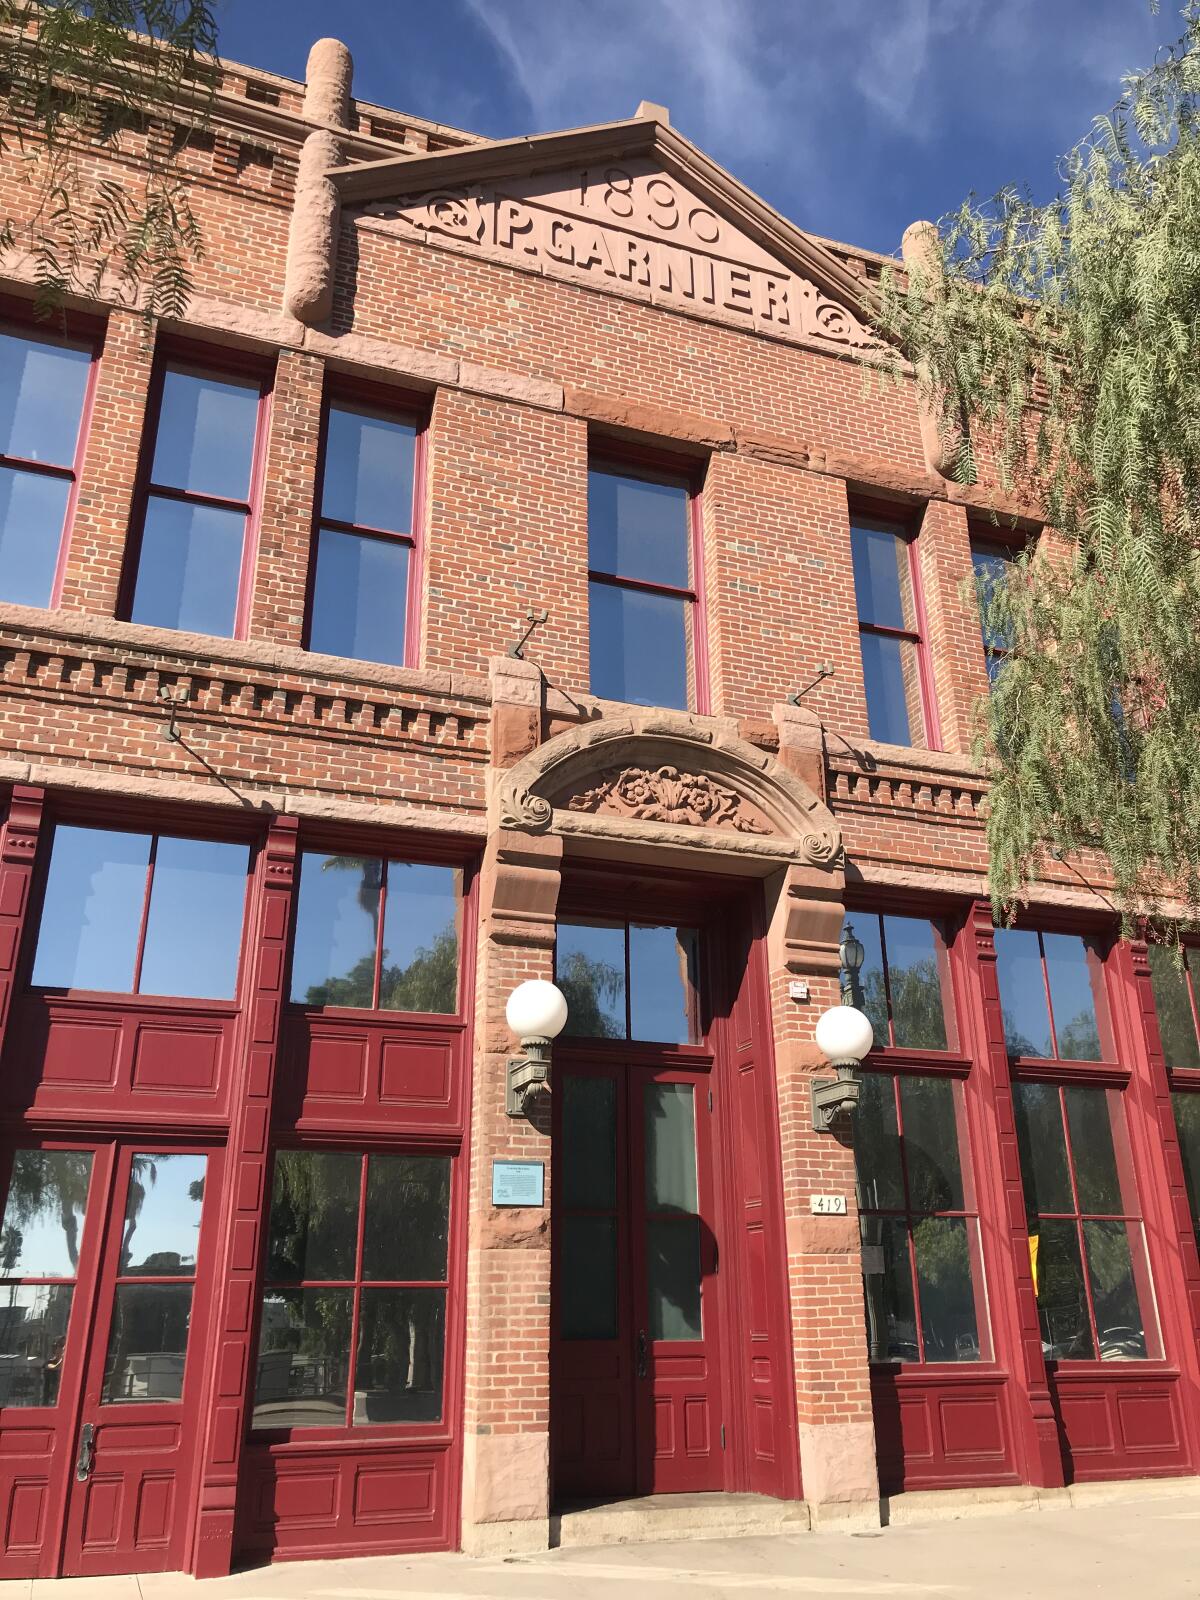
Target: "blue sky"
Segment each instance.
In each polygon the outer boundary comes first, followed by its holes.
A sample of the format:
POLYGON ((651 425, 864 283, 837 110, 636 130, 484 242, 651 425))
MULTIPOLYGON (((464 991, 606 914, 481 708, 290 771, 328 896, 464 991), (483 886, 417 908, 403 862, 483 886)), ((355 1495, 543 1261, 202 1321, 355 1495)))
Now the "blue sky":
POLYGON ((355 56, 355 92, 366 99, 497 138, 622 118, 643 98, 668 104, 676 127, 801 227, 849 242, 892 253, 906 224, 919 217, 937 218, 973 189, 984 195, 1011 181, 1050 193, 1057 159, 1116 98, 1122 73, 1152 60, 1156 48, 1182 31, 1171 0, 1154 17, 1148 0, 435 0, 216 0, 223 55, 300 78, 311 40, 330 31, 345 40, 355 56))

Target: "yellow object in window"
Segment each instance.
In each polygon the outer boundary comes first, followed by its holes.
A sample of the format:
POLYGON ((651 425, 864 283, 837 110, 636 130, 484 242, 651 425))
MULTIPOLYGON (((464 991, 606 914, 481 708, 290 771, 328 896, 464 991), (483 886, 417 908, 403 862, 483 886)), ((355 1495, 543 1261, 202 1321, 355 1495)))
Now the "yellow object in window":
POLYGON ((1040 1296, 1038 1266, 1039 1234, 1030 1234, 1029 1239, 1030 1262, 1035 1294, 1040 1296))

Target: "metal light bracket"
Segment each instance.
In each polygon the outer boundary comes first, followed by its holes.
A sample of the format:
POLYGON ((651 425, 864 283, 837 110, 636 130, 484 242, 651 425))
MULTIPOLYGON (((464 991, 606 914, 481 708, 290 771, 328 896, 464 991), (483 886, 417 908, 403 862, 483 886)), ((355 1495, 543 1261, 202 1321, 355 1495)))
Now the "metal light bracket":
POLYGON ((838 1119, 851 1116, 859 1101, 861 1086, 857 1061, 833 1063, 837 1076, 833 1079, 811 1079, 812 1126, 816 1132, 831 1132, 838 1119))
POLYGON ((532 1037, 521 1040, 524 1055, 510 1057, 507 1062, 506 1112, 511 1117, 520 1117, 526 1114, 530 1098, 539 1092, 549 1092, 550 1082, 551 1040, 540 1037, 532 1037))
POLYGON ((530 637, 537 627, 543 625, 548 620, 549 612, 545 608, 541 610, 531 609, 527 612, 525 620, 527 625, 519 640, 510 645, 506 653, 511 658, 524 660, 523 650, 530 637))

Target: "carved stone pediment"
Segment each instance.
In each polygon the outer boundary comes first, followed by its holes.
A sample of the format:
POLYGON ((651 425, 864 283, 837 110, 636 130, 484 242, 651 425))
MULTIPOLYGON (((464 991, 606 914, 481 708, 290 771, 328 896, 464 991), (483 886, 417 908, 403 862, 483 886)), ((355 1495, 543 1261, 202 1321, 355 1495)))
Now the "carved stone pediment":
POLYGON ((729 726, 679 713, 650 712, 585 725, 554 738, 493 780, 491 826, 537 833, 546 832, 651 848, 700 850, 829 868, 842 865, 842 841, 835 820, 820 800, 771 756, 739 739, 729 726))

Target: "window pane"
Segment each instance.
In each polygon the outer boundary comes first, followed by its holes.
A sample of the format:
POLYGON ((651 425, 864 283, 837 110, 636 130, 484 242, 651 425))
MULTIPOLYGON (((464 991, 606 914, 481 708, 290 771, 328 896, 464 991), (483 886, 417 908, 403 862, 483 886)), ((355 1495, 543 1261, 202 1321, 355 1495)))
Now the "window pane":
POLYGON ((595 469, 589 472, 589 566, 598 571, 686 589, 691 586, 689 554, 689 493, 683 485, 669 485, 595 469))
POLYGON ((1031 1230, 1031 1258, 1033 1262, 1044 1353, 1048 1359, 1094 1359, 1095 1353, 1088 1315, 1076 1225, 1073 1221, 1042 1221, 1031 1230))
POLYGON ((0 1291, 0 1407, 50 1406, 57 1403, 73 1290, 69 1285, 20 1286, 5 1283, 0 1291))
POLYGON ((625 949, 624 925, 608 926, 559 921, 557 934, 556 959, 556 981, 568 1001, 568 1016, 564 1031, 567 1035, 585 1037, 626 1038, 625 949))
POLYGON ((1171 1095, 1180 1144, 1180 1150, 1198 1245, 1200 1245, 1200 1094, 1175 1092, 1171 1095))
POLYGON ((330 1426, 345 1427, 352 1316, 352 1289, 269 1289, 263 1298, 252 1426, 257 1428, 330 1426))
POLYGON ((982 637, 985 651, 989 653, 989 676, 994 679, 994 673, 1004 657, 991 655, 993 651, 1005 651, 1011 648, 1012 640, 1009 631, 996 625, 995 619, 986 619, 985 614, 1008 579, 1013 560, 1012 552, 999 547, 972 545, 972 562, 980 604, 982 637))
POLYGON ((235 995, 249 864, 248 845, 160 836, 157 844, 139 988, 141 993, 231 1000, 235 995))
POLYGON ((387 875, 387 890, 379 1005, 381 1009, 453 1014, 458 1008, 457 1000, 459 891, 462 873, 456 868, 389 861, 387 875))
POLYGON ((40 607, 49 606, 71 484, 67 480, 0 466, 0 600, 40 607))
POLYGON ((855 524, 851 529, 851 543, 856 599, 860 622, 911 632, 917 632, 908 542, 892 530, 855 524))
POLYGON ((273 1281, 353 1279, 357 1244, 362 1157, 352 1152, 275 1151, 266 1276, 273 1281))
POLYGON ((939 949, 933 924, 924 919, 887 915, 883 919, 892 1012, 893 1042, 897 1047, 942 1050, 947 1049, 946 998, 943 989, 939 949))
POLYGON ((55 830, 32 979, 36 986, 131 992, 150 852, 151 835, 58 825, 55 830))
POLYGON ((181 1399, 193 1290, 192 1284, 121 1284, 116 1287, 101 1401, 105 1404, 172 1402, 181 1399))
POLYGON ((616 1084, 611 1078, 560 1075, 555 1086, 561 1101, 561 1151, 570 1153, 562 1161, 562 1205, 567 1208, 606 1209, 616 1205, 616 1084))
POLYGON ((131 619, 139 623, 224 637, 233 635, 246 520, 242 512, 150 496, 147 505, 131 619))
MULTIPOLYGON (((1105 1360, 1145 1359, 1148 1353, 1144 1326, 1133 1274, 1130 1245, 1130 1229, 1123 1221, 1083 1221, 1083 1234, 1098 1335, 1100 1359, 1105 1360)), ((1141 1248, 1140 1225, 1135 1225, 1136 1247, 1141 1248)))
POLYGON ((1065 1088, 1064 1094, 1079 1203, 1081 1212, 1120 1214, 1124 1209, 1114 1150, 1107 1092, 1103 1088, 1073 1087, 1065 1088))
POLYGON ((6 1278, 27 1277, 72 1278, 76 1275, 93 1159, 91 1151, 23 1149, 15 1151, 0 1233, 0 1275, 6 1278))
POLYGON ((410 425, 340 407, 329 408, 322 500, 323 515, 330 519, 398 532, 412 531, 413 483, 416 429, 410 425))
POLYGON ((152 472, 154 484, 244 502, 248 497, 260 395, 259 385, 218 379, 170 369, 165 372, 152 472))
POLYGON ((869 734, 872 739, 899 745, 923 747, 925 739, 916 645, 911 642, 881 635, 862 633, 860 639, 867 705, 869 734))
POLYGON ((649 1220, 646 1224, 646 1253, 649 1335, 652 1340, 698 1341, 702 1338, 699 1218, 679 1216, 649 1220))
POLYGON ((645 1201, 648 1210, 694 1213, 698 1210, 697 1191, 695 1120, 693 1084, 656 1083, 645 1085, 643 1103, 645 1179, 645 1201))
POLYGON ((909 1210, 920 1212, 965 1209, 956 1116, 956 1085, 948 1079, 902 1075, 899 1080, 904 1130, 904 1150, 909 1186, 909 1210))
POLYGON ((89 352, 38 341, 13 334, 0 334, 0 453, 49 464, 69 467, 74 459, 91 358, 89 352))
POLYGON ((847 1003, 863 1011, 872 1023, 875 1048, 886 1048, 891 1043, 879 916, 865 912, 845 925, 844 938, 855 937, 862 945, 865 954, 858 974, 843 973, 843 994, 847 1003))
POLYGON ((1013 1085, 1014 1109, 1027 1216, 1050 1213, 1068 1213, 1074 1211, 1061 1110, 1056 1085, 1043 1083, 1020 1082, 1013 1085))
POLYGON ((697 1042, 696 1006, 698 935, 695 929, 631 925, 629 937, 631 1037, 640 1040, 671 1043, 697 1042))
POLYGON ((379 858, 303 853, 295 926, 291 990, 291 1000, 306 1005, 341 1005, 368 1008, 372 1006, 382 864, 379 858))
POLYGON ((402 542, 323 529, 319 532, 309 649, 350 658, 400 666, 405 664, 405 634, 410 548, 402 542))
POLYGON ((616 1222, 613 1217, 591 1217, 566 1215, 554 1221, 559 1240, 556 1262, 560 1336, 565 1340, 612 1340, 617 1336, 616 1222))
POLYGON ((1160 945, 1151 945, 1148 949, 1149 966, 1164 1057, 1169 1068, 1200 1068, 1200 1045, 1193 1016, 1186 973, 1177 963, 1173 951, 1160 945))
POLYGON ((1102 977, 1099 961, 1079 936, 1044 932, 1042 936, 1046 960, 1059 1056, 1064 1059, 1101 1060, 1103 1055, 1097 1018, 1098 1014, 1097 996, 1102 977))
POLYGON ((147 1154, 137 1153, 132 1158, 118 1273, 130 1276, 175 1276, 194 1273, 208 1158, 204 1155, 187 1153, 147 1154))
POLYGON ((692 601, 595 582, 589 584, 590 690, 599 697, 637 704, 682 709, 688 708, 688 618, 692 601))
POLYGON ((895 1079, 889 1074, 863 1073, 859 1102, 854 1119, 854 1134, 858 1203, 863 1209, 902 1209, 906 1204, 901 1164, 894 1092, 895 1079))
POLYGON ((446 1279, 450 1172, 450 1158, 434 1156, 371 1155, 368 1160, 367 1208, 364 1233, 363 1278, 426 1281, 446 1279))
POLYGON ((442 1404, 446 1290, 430 1288, 369 1288, 362 1290, 354 1390, 353 1425, 438 1421, 442 1414, 442 1404))
POLYGON ((917 1336, 907 1223, 900 1219, 864 1216, 860 1219, 869 1355, 874 1362, 895 1361, 915 1362, 921 1359, 917 1336))
POLYGON ((966 1218, 926 1217, 914 1222, 913 1231, 925 1361, 932 1362, 980 1360, 980 1351, 966 1222, 966 1218))
POLYGON ((1025 929, 997 928, 994 933, 999 986, 1004 1018, 1006 1043, 1010 1055, 1050 1058, 1053 1052, 1038 936, 1034 931, 1025 929))

